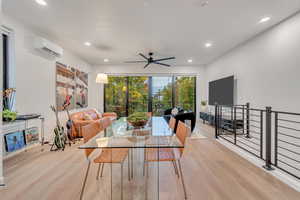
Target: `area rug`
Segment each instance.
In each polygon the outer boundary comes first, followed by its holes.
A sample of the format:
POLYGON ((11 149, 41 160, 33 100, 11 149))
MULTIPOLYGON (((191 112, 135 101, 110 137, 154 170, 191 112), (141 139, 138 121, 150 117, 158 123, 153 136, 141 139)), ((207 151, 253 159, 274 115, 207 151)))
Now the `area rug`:
POLYGON ((197 132, 193 133, 190 137, 192 139, 204 139, 208 138, 199 132, 197 132))

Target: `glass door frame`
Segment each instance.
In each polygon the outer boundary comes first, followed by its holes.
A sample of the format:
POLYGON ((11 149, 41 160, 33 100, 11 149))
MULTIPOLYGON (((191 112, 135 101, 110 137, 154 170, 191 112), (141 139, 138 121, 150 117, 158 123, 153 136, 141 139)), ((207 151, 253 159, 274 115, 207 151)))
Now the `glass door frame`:
MULTIPOLYGON (((172 77, 172 93, 171 104, 173 108, 177 105, 175 105, 176 85, 176 77, 180 77, 184 76, 189 77, 193 77, 195 78, 194 85, 194 108, 193 112, 197 113, 197 75, 172 74, 172 75, 165 74, 149 75, 127 75, 116 75, 110 74, 107 76, 116 76, 125 77, 126 79, 126 116, 128 116, 129 112, 129 77, 134 76, 139 76, 148 77, 148 112, 153 112, 153 106, 152 108, 153 103, 152 99, 152 90, 153 92, 152 83, 152 78, 157 76, 160 77, 172 77)), ((103 109, 105 113, 106 111, 106 92, 107 86, 108 85, 104 84, 103 91, 103 109)))

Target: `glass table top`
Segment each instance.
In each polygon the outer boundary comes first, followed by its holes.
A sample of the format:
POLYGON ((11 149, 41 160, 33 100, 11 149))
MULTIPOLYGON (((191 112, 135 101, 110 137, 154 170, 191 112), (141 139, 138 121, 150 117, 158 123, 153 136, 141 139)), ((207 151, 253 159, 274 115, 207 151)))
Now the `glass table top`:
POLYGON ((105 130, 99 133, 94 137, 84 144, 79 147, 81 149, 111 148, 183 148, 184 146, 172 131, 169 127, 167 121, 162 117, 152 117, 149 121, 145 127, 137 129, 133 127, 127 122, 127 118, 123 117, 111 123, 113 124, 105 130))

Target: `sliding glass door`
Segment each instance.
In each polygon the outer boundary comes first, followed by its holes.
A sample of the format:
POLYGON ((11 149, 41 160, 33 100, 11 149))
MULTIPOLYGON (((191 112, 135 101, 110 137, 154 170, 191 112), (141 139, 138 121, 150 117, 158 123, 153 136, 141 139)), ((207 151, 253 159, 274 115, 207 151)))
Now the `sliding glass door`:
POLYGON ((104 96, 105 96, 104 100, 105 100, 104 106, 105 106, 104 110, 107 112, 116 112, 119 117, 126 116, 127 116, 127 77, 111 76, 109 76, 108 79, 109 84, 105 84, 105 91, 104 96))
POLYGON ((196 77, 188 76, 179 76, 175 77, 175 94, 176 94, 174 98, 175 98, 175 106, 178 107, 182 108, 186 111, 195 111, 196 109, 196 77))
POLYGON ((116 112, 119 117, 127 116, 135 112, 152 112, 154 116, 162 116, 165 110, 174 107, 180 107, 187 111, 196 111, 196 76, 122 76, 108 76, 109 83, 105 85, 105 89, 104 93, 105 99, 104 107, 106 112, 116 112))
POLYGON ((128 77, 128 95, 129 93, 128 100, 128 115, 132 114, 135 112, 148 112, 148 80, 149 82, 148 77, 144 76, 130 76, 132 77, 128 77))
POLYGON ((173 77, 152 77, 152 111, 154 116, 162 116, 165 110, 173 107, 172 98, 172 89, 173 85, 172 82, 173 77))

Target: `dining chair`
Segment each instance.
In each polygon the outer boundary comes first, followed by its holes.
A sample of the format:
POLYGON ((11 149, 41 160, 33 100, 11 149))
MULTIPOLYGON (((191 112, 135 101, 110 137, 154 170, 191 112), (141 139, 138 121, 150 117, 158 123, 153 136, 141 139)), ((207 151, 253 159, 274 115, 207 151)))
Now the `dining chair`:
MULTIPOLYGON (((96 178, 98 181, 101 166, 102 164, 101 174, 101 178, 103 174, 104 164, 107 163, 111 163, 109 164, 117 163, 121 164, 121 199, 123 199, 123 164, 126 159, 127 156, 128 158, 128 180, 130 180, 130 164, 128 154, 128 149, 122 149, 124 148, 118 149, 119 148, 110 149, 112 148, 108 148, 106 149, 102 149, 101 153, 94 159, 94 163, 99 164, 96 178)), ((107 124, 103 124, 99 126, 99 122, 96 122, 92 123, 82 127, 82 132, 84 143, 88 142, 89 140, 95 136, 100 132, 103 131, 107 124)), ((88 165, 84 179, 80 195, 80 200, 82 200, 83 195, 86 184, 87 179, 90 167, 91 161, 90 155, 92 154, 95 149, 85 149, 85 155, 88 161, 88 165)))
MULTIPOLYGON (((176 120, 174 117, 171 117, 169 121, 169 126, 171 129, 174 134, 175 129, 174 131, 175 128, 176 120)), ((176 175, 180 176, 179 175, 179 173, 178 172, 176 162, 175 164, 173 160, 172 164, 173 163, 174 168, 176 175)), ((146 160, 144 159, 143 171, 143 175, 145 175, 145 170, 146 160)), ((169 148, 167 148, 163 151, 168 151, 172 152, 173 150, 169 148)), ((146 151, 144 151, 144 157, 146 157, 146 151)))
POLYGON ((174 133, 175 131, 176 119, 173 117, 171 117, 169 121, 169 126, 172 130, 174 133))
POLYGON ((112 120, 108 117, 103 117, 105 118, 100 119, 100 123, 101 123, 104 129, 105 129, 111 125, 112 124, 112 120))
MULTIPOLYGON (((146 177, 147 180, 149 167, 149 162, 172 162, 174 167, 175 172, 179 179, 181 176, 181 180, 183 188, 184 194, 184 198, 187 199, 186 187, 185 186, 183 175, 182 168, 180 160, 182 156, 184 151, 184 147, 183 148, 178 148, 174 149, 170 148, 147 148, 145 152, 146 177), (178 163, 178 168, 177 165, 177 161, 178 163), (178 152, 175 151, 178 150, 178 152)), ((176 132, 176 136, 183 145, 184 146, 185 146, 186 137, 188 136, 189 130, 189 129, 183 122, 179 121, 178 126, 176 132)))
POLYGON ((151 113, 153 112, 147 112, 147 117, 151 118, 153 114, 151 113))

